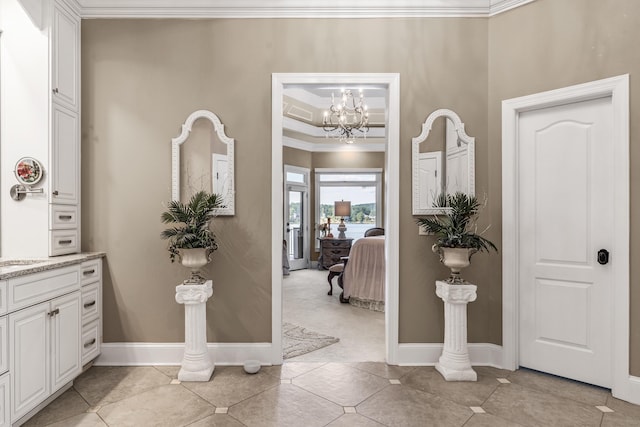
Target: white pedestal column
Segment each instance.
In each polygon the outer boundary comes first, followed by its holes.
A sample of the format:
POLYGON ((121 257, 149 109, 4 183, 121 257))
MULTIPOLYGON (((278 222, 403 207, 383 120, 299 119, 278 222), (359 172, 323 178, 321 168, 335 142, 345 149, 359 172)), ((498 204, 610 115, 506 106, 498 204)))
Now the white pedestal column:
POLYGON ((477 286, 472 284, 452 284, 442 281, 436 281, 436 293, 444 302, 445 328, 443 352, 436 366, 436 370, 441 373, 446 381, 477 381, 477 375, 471 366, 467 344, 467 304, 475 300, 477 286))
POLYGON ((181 368, 178 374, 179 381, 209 381, 214 370, 214 366, 208 353, 206 334, 206 302, 212 295, 212 281, 208 280, 203 285, 186 285, 184 284, 176 286, 176 301, 181 304, 185 304, 185 346, 184 355, 181 368))

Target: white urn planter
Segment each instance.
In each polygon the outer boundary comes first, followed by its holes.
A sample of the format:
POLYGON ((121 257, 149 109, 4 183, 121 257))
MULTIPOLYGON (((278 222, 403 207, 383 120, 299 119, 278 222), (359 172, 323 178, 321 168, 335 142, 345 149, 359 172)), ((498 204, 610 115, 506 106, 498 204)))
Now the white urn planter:
POLYGON ((443 353, 435 367, 447 381, 477 381, 477 373, 472 369, 469 356, 467 342, 467 304, 476 300, 477 296, 476 292, 477 286, 469 283, 463 284, 453 284, 443 281, 436 281, 436 293, 444 302, 445 328, 443 353))
POLYGON ((206 302, 213 295, 212 281, 208 280, 201 284, 183 284, 176 286, 176 302, 185 305, 185 349, 181 368, 177 376, 180 381, 208 381, 211 377, 215 367, 208 352, 206 334, 206 302))
POLYGON ((189 249, 179 249, 180 263, 191 270, 191 277, 183 282, 185 284, 200 284, 205 282, 205 278, 201 275, 201 269, 211 261, 210 257, 211 253, 207 248, 193 248, 189 249))
POLYGON ((436 245, 432 245, 432 251, 440 255, 441 262, 451 270, 451 275, 446 281, 450 283, 465 283, 465 281, 461 278, 460 273, 462 269, 468 267, 470 264, 470 259, 473 254, 477 252, 477 249, 471 248, 462 248, 440 247, 436 245))

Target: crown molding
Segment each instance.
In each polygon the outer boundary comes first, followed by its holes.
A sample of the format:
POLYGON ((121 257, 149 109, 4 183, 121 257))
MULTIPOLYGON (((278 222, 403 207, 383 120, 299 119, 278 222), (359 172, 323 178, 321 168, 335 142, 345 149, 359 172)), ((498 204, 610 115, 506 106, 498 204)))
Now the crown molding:
POLYGON ((490 0, 489 11, 488 15, 493 16, 507 11, 518 7, 534 1, 536 0, 490 0))
POLYGON ((294 148, 305 151, 312 152, 344 152, 348 151, 357 152, 385 152, 386 148, 386 142, 383 140, 379 142, 363 142, 363 140, 359 140, 354 144, 332 143, 334 142, 320 144, 308 142, 285 136, 283 136, 283 146, 294 148))
POLYGON ((361 0, 74 0, 80 4, 82 18, 376 18, 399 17, 489 17, 535 0, 369 0, 365 2, 361 0))

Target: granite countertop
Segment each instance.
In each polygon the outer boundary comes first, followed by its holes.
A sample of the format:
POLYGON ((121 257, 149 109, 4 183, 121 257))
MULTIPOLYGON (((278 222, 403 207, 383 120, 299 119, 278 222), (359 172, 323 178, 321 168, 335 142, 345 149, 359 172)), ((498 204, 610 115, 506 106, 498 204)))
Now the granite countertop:
POLYGON ((4 280, 16 277, 40 272, 77 264, 90 260, 105 257, 107 253, 101 252, 90 252, 52 257, 41 257, 31 258, 27 257, 21 258, 0 258, 0 280, 4 280))

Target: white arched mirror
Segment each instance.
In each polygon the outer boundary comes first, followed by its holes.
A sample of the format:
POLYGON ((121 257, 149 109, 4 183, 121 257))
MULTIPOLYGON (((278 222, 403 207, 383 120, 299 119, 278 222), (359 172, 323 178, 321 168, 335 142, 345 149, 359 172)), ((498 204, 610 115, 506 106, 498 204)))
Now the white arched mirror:
POLYGON ((235 215, 234 160, 234 139, 227 136, 224 130, 224 126, 215 114, 207 110, 198 110, 189 115, 182 127, 181 135, 172 139, 172 200, 188 200, 195 191, 205 190, 224 196, 224 208, 216 209, 216 215, 235 215), (203 120, 198 119, 206 119, 212 123, 213 129, 203 120), (187 140, 192 141, 188 144, 184 144, 187 140))
POLYGON ((439 109, 430 114, 422 126, 422 131, 420 135, 412 139, 412 185, 413 189, 412 200, 413 215, 437 214, 442 213, 442 209, 433 206, 440 195, 462 192, 472 196, 475 194, 474 145, 475 138, 468 136, 464 129, 464 124, 454 111, 447 109, 439 109))

